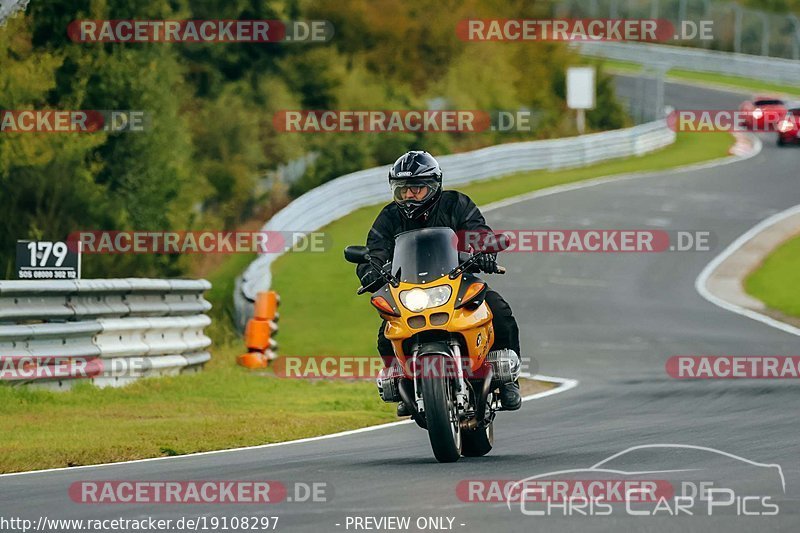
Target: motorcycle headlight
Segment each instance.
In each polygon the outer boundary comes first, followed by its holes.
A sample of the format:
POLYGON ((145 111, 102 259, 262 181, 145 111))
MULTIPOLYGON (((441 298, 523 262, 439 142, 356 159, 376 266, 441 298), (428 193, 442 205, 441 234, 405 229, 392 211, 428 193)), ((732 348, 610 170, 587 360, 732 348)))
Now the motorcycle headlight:
POLYGON ((426 309, 438 307, 445 304, 449 300, 452 293, 452 288, 448 285, 443 285, 426 289, 416 288, 400 292, 400 300, 404 307, 413 312, 419 312, 426 309))
POLYGON ((761 119, 763 115, 763 111, 759 108, 756 108, 753 112, 752 114, 755 119, 761 119))

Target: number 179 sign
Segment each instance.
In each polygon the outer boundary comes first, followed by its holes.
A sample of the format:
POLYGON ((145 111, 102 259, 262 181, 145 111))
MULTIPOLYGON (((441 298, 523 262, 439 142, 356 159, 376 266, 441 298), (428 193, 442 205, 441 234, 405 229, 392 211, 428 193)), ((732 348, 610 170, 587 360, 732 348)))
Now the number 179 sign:
POLYGON ((17 278, 31 280, 80 279, 80 252, 68 246, 66 242, 37 241, 22 241, 17 241, 16 256, 16 262, 17 278))

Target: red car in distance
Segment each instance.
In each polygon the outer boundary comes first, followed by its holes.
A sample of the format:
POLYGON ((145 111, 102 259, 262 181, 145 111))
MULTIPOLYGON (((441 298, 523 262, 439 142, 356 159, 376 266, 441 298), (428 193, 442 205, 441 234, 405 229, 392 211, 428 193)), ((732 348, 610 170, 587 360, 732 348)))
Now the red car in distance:
POLYGON ((784 116, 786 112, 786 107, 784 102, 778 98, 763 96, 757 96, 750 100, 743 102, 740 106, 740 111, 744 113, 744 123, 748 129, 758 131, 774 131, 777 124, 784 116))
POLYGON ((778 123, 776 127, 778 134, 777 144, 781 146, 793 143, 800 143, 800 103, 791 105, 783 117, 778 123))

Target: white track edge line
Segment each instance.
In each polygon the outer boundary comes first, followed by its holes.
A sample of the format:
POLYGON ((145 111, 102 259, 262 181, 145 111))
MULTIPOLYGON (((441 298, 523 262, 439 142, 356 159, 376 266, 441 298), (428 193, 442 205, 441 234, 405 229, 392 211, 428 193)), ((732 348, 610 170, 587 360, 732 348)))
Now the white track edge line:
MULTIPOLYGON (((0 474, 0 478, 68 471, 68 472, 87 469, 135 464, 148 462, 176 460, 201 456, 264 449, 275 447, 300 444, 330 439, 380 430, 413 423, 411 419, 371 426, 330 434, 298 439, 289 441, 228 449, 207 451, 175 456, 149 458, 126 461, 69 467, 64 467, 0 474)), ((559 383, 557 387, 523 397, 522 401, 527 401, 542 398, 564 392, 576 387, 579 382, 573 379, 539 375, 532 376, 528 375, 521 376, 544 381, 559 383)))
POLYGON ((757 224, 736 239, 722 252, 707 264, 695 280, 695 290, 706 300, 721 308, 763 323, 794 335, 800 336, 800 329, 789 324, 775 319, 759 312, 734 304, 715 295, 708 289, 707 284, 709 279, 718 266, 732 255, 745 244, 764 230, 786 218, 800 213, 800 204, 771 216, 757 224))

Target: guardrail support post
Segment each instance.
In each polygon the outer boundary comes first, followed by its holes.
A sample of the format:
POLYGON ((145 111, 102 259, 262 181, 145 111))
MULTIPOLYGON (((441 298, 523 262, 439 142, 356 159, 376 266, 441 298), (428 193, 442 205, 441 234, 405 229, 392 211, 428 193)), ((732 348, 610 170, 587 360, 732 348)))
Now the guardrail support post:
POLYGON ((762 21, 762 31, 761 54, 763 56, 769 56, 769 46, 770 28, 770 24, 769 17, 764 13, 760 13, 762 21))
POLYGON ((792 46, 792 58, 796 60, 800 59, 800 20, 793 14, 788 17, 791 22, 793 27, 792 46))
POLYGON ((657 19, 659 14, 659 0, 651 0, 650 9, 650 18, 653 19, 657 19))
POLYGON ((742 8, 736 4, 731 4, 734 11, 734 51, 737 53, 741 53, 742 25, 742 8))

